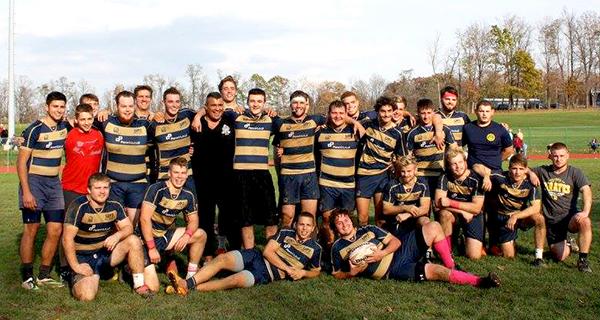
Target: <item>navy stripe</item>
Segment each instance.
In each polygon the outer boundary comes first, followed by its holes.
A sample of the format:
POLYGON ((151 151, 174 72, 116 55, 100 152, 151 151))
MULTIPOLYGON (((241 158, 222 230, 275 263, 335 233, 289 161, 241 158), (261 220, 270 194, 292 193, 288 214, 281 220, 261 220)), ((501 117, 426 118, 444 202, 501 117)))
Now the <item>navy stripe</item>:
POLYGON ((245 139, 240 138, 236 139, 236 146, 245 146, 260 147, 264 147, 268 148, 269 146, 269 139, 245 139))
POLYGON ((59 167, 61 162, 61 158, 51 158, 53 159, 47 158, 43 158, 33 157, 32 160, 32 164, 34 165, 48 167, 59 167))
POLYGON ((355 181, 354 175, 348 176, 341 176, 329 174, 322 171, 321 172, 320 177, 324 179, 340 182, 350 183, 355 181))
POLYGON ((322 163, 328 165, 343 168, 350 167, 354 167, 355 162, 355 158, 343 159, 323 157, 322 158, 322 163))
POLYGON ((268 156, 261 156, 241 155, 236 155, 234 158, 234 162, 237 163, 259 163, 263 164, 268 162, 268 156))
POLYGON ((291 155, 308 154, 312 154, 313 152, 313 147, 311 144, 310 146, 296 147, 292 147, 284 148, 284 154, 287 155, 291 155))
POLYGON ((108 153, 108 160, 113 162, 117 162, 117 163, 134 165, 139 164, 145 164, 145 155, 127 155, 112 153, 108 153))

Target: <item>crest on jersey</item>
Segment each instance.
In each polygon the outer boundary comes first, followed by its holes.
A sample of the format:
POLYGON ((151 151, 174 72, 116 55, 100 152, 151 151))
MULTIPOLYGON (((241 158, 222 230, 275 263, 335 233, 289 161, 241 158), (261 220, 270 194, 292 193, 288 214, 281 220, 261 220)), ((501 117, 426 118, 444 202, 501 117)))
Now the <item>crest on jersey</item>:
POLYGON ((115 140, 115 142, 120 142, 124 139, 123 138, 122 136, 118 136, 115 140))
POLYGON ((332 141, 328 143, 327 146, 328 147, 330 148, 334 146, 334 142, 332 141))
POLYGON ((225 125, 223 125, 221 133, 223 135, 229 136, 231 134, 231 130, 229 126, 225 125))
POLYGON ((492 133, 490 133, 486 135, 486 140, 490 142, 493 142, 495 139, 496 138, 494 134, 492 133))

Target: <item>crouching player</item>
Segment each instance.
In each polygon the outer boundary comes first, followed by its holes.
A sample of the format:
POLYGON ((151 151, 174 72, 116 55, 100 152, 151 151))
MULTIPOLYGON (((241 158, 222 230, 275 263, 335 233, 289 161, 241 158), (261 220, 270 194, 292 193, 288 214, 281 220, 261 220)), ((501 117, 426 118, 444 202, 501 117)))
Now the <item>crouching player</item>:
POLYGON ((483 288, 496 287, 500 285, 500 279, 492 272, 486 277, 481 277, 465 272, 454 269, 455 265, 445 238, 440 226, 437 222, 431 222, 422 227, 405 234, 401 239, 378 227, 369 225, 356 228, 347 211, 341 210, 335 210, 330 219, 332 227, 340 237, 333 243, 332 254, 333 276, 339 279, 345 279, 357 276, 369 277, 375 279, 387 279, 421 281, 444 281, 456 284, 470 285, 483 288), (364 260, 357 264, 350 259, 353 250, 369 242, 377 247, 364 260), (441 258, 444 265, 418 262, 427 249, 431 244, 441 258))
POLYGON ((386 222, 383 227, 387 230, 397 235, 403 234, 414 230, 418 225, 422 226, 430 222, 429 218, 430 206, 431 202, 430 197, 430 193, 427 182, 423 177, 416 177, 417 166, 415 158, 411 156, 403 156, 393 162, 396 178, 390 181, 384 190, 384 194, 383 211, 386 222))
POLYGON ((462 150, 456 149, 450 149, 446 154, 446 167, 447 173, 441 176, 438 182, 438 187, 435 193, 435 204, 439 221, 447 238, 448 243, 451 247, 454 225, 457 224, 463 229, 463 233, 465 237, 465 248, 466 256, 470 259, 480 259, 482 254, 484 231, 484 221, 481 213, 484 200, 481 178, 474 172, 467 168, 466 156, 462 150))
POLYGON ((503 257, 514 258, 515 254, 515 241, 517 237, 517 228, 525 230, 535 226, 534 240, 535 244, 535 259, 532 264, 537 267, 544 265, 543 256, 544 241, 546 236, 546 229, 544 218, 541 213, 541 201, 536 189, 527 178, 528 164, 523 155, 517 154, 510 159, 508 172, 492 174, 488 168, 478 164, 474 164, 474 170, 483 176, 484 184, 491 183, 492 187, 490 195, 490 210, 488 220, 491 242, 499 244, 503 257))
MULTIPOLYGON (((186 278, 191 277, 198 269, 198 265, 206 243, 207 234, 202 230, 198 228, 199 222, 196 199, 192 192, 185 187, 188 175, 188 161, 182 157, 171 159, 168 169, 168 180, 163 180, 151 185, 147 190, 142 207, 140 225, 142 233, 146 246, 146 267, 144 273, 148 285, 152 291, 157 292, 160 286, 156 272, 155 265, 161 261, 161 254, 171 250, 182 252, 187 246, 189 250, 187 274, 186 278), (187 227, 176 227, 175 222, 181 212, 185 216, 187 227)), ((172 260, 167 269, 177 273, 176 264, 172 260)))
POLYGON ((297 280, 316 277, 320 274, 320 264, 322 248, 311 236, 315 228, 315 220, 312 214, 307 212, 301 212, 295 225, 295 230, 283 229, 268 242, 262 254, 256 248, 231 251, 220 255, 204 265, 194 276, 186 280, 181 279, 176 272, 168 271, 168 276, 179 295, 187 295, 190 290, 207 291, 226 290, 224 289, 251 287, 256 284, 266 284, 273 281, 286 279, 297 280), (223 279, 209 280, 221 270, 228 270, 235 273, 223 279))
POLYGON ((99 280, 111 279, 113 275, 113 268, 126 259, 132 271, 134 288, 137 293, 143 296, 148 296, 152 293, 144 283, 144 260, 141 242, 137 236, 133 235, 133 227, 122 206, 117 202, 108 200, 110 185, 110 179, 105 174, 95 173, 88 180, 88 195, 76 198, 69 207, 66 215, 63 239, 64 254, 73 272, 73 276, 70 284, 73 296, 78 300, 87 301, 93 300, 98 292, 99 280))

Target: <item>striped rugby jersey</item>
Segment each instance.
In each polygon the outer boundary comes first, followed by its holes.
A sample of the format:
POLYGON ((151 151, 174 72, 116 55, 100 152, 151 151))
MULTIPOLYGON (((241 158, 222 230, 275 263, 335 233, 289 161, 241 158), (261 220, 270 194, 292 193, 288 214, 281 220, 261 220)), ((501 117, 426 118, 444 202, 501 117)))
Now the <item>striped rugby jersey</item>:
POLYGON ((186 216, 188 215, 197 214, 197 206, 196 199, 193 193, 185 187, 181 189, 180 193, 175 195, 171 194, 168 187, 167 181, 159 181, 149 186, 144 197, 144 202, 154 208, 154 211, 151 218, 152 224, 152 229, 153 237, 161 237, 171 228, 175 226, 177 216, 181 213, 186 216))
POLYGON ((469 175, 462 181, 453 178, 451 174, 444 174, 438 181, 438 185, 437 189, 447 191, 447 196, 449 199, 463 202, 472 202, 474 197, 483 197, 484 193, 482 189, 482 184, 481 179, 474 171, 470 171, 469 175))
POLYGON ((319 115, 309 115, 299 122, 290 117, 276 122, 275 127, 276 136, 280 147, 284 149, 281 158, 281 175, 294 175, 315 172, 314 144, 315 140, 315 130, 326 122, 326 118, 319 115))
POLYGON ((56 127, 52 128, 47 125, 41 120, 37 120, 27 127, 22 134, 24 141, 20 148, 27 150, 31 150, 31 155, 27 164, 28 172, 30 174, 55 177, 59 175, 64 146, 67 135, 67 122, 63 121, 57 123, 56 127))
MULTIPOLYGON (((320 270, 320 267, 322 248, 315 239, 309 239, 303 242, 296 241, 296 231, 289 229, 282 229, 273 239, 278 245, 275 252, 280 259, 286 264, 294 268, 305 270, 320 270)), ((272 273, 272 280, 281 280, 281 273, 278 268, 268 262, 267 264, 270 268, 270 273, 272 273)))
POLYGON ((269 148, 269 140, 274 131, 274 121, 278 121, 278 117, 272 118, 265 113, 263 113, 258 117, 253 116, 251 112, 247 110, 242 114, 238 115, 237 113, 228 110, 223 115, 233 120, 235 127, 235 141, 234 162, 233 166, 234 170, 268 170, 269 148))
POLYGON ((444 152, 449 145, 455 142, 450 130, 447 126, 443 126, 443 131, 445 135, 445 144, 446 148, 439 150, 434 142, 431 142, 434 136, 434 130, 433 126, 425 126, 419 125, 411 130, 406 137, 406 145, 407 151, 412 151, 412 154, 416 157, 418 172, 416 173, 420 176, 440 176, 444 171, 444 152))
POLYGON ((354 133, 353 126, 347 125, 338 132, 334 129, 328 126, 317 133, 316 140, 316 148, 320 156, 319 185, 327 187, 340 188, 355 188, 355 161, 358 144, 358 138, 354 133))
POLYGON ((401 156, 405 154, 401 130, 393 123, 389 123, 386 128, 380 128, 378 118, 366 123, 366 132, 362 139, 363 144, 357 172, 358 175, 377 175, 383 173, 390 167, 394 156, 401 156))
POLYGON ((443 125, 447 126, 451 131, 455 142, 459 145, 457 146, 462 146, 463 126, 470 122, 468 115, 462 111, 456 110, 447 115, 440 109, 435 112, 441 116, 443 125))
POLYGON ((491 212, 496 212, 503 215, 508 215, 516 211, 521 211, 528 207, 535 201, 539 201, 540 199, 538 192, 528 179, 526 179, 519 185, 515 185, 510 177, 509 172, 503 172, 502 174, 494 173, 490 176, 493 186, 490 199, 490 206, 491 212))

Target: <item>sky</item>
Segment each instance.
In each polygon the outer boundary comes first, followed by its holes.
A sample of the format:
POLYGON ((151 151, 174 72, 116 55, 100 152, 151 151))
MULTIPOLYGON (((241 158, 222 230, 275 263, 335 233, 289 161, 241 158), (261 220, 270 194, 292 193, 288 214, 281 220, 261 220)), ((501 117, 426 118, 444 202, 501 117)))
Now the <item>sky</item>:
MULTIPOLYGON (((277 75, 296 80, 305 79, 312 81, 335 80, 345 84, 377 74, 389 81, 396 79, 401 71, 412 69, 414 76, 427 76, 433 72, 428 52, 438 37, 441 55, 457 44, 456 33, 471 24, 500 24, 508 15, 517 15, 533 26, 548 18, 558 18, 564 10, 577 14, 600 8, 600 0, 467 1, 463 0, 446 1, 350 0, 343 1, 313 0, 294 1, 266 0, 245 1, 229 0, 213 1, 195 0, 101 0, 15 0, 15 74, 28 76, 36 85, 65 75, 71 81, 86 79, 100 95, 118 83, 129 85, 141 84, 144 75, 157 73, 185 84, 184 70, 188 64, 200 64, 215 87, 219 80, 217 73, 227 74, 237 72, 246 78, 256 72, 267 78, 277 75)), ((0 6, 0 79, 7 79, 8 39, 8 0, 2 0, 0 6)))

